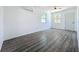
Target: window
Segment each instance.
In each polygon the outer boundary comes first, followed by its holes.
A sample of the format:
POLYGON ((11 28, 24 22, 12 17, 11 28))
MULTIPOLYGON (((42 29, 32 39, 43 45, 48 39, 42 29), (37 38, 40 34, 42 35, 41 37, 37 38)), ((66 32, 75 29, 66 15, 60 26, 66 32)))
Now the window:
POLYGON ((54 22, 57 23, 61 23, 61 15, 59 14, 55 14, 54 17, 54 22))
POLYGON ((41 21, 42 23, 46 23, 47 19, 47 13, 42 13, 41 17, 41 21))

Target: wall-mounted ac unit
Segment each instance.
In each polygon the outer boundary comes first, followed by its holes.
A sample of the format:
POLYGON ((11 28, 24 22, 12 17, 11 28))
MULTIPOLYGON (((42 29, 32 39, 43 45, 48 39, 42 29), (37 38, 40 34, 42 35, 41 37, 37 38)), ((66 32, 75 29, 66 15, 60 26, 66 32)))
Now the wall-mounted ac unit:
POLYGON ((30 6, 22 6, 23 9, 27 11, 33 12, 33 8, 30 6))

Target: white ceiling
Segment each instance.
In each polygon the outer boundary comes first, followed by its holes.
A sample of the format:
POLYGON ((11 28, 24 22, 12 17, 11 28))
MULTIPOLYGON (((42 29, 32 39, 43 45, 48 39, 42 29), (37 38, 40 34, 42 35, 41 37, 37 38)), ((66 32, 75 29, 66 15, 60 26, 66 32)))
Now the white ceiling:
POLYGON ((46 10, 52 10, 63 9, 71 8, 71 6, 56 6, 57 9, 53 9, 56 7, 54 6, 40 6, 40 8, 42 8, 46 10))
POLYGON ((53 12, 58 11, 69 8, 73 7, 71 6, 24 6, 27 7, 32 7, 37 8, 41 8, 45 10, 53 12), (53 9, 56 7, 58 9, 53 9))
POLYGON ((41 6, 39 7, 45 10, 53 12, 62 11, 62 10, 74 7, 76 6, 41 6), (53 8, 57 7, 56 8, 56 9, 53 8))

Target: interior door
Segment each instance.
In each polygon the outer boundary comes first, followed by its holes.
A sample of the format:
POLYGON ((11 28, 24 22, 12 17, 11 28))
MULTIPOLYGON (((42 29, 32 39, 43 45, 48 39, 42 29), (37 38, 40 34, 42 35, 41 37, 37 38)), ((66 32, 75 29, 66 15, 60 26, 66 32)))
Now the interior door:
POLYGON ((75 12, 68 12, 66 13, 65 14, 65 28, 66 30, 70 30, 75 31, 75 12))

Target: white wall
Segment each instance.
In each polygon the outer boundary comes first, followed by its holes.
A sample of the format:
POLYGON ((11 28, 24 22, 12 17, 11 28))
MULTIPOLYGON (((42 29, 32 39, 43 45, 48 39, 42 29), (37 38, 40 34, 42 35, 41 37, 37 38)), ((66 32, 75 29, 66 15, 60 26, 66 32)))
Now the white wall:
POLYGON ((39 8, 33 7, 33 12, 30 12, 25 10, 20 7, 12 7, 8 6, 10 7, 4 7, 4 36, 5 40, 19 36, 27 34, 34 32, 35 32, 47 29, 49 28, 49 20, 48 23, 44 24, 40 22, 42 21, 40 19, 41 13, 45 10, 43 10, 39 8))
POLYGON ((78 45, 78 49, 79 47, 79 7, 77 7, 77 33, 78 45))
MULTIPOLYGON (((75 12, 76 14, 76 7, 72 7, 70 8, 56 12, 53 12, 52 15, 55 14, 60 14, 62 16, 61 21, 61 23, 57 24, 55 24, 52 20, 52 27, 51 25, 52 28, 65 29, 65 13, 71 12, 75 12)), ((76 15, 74 15, 75 17, 75 32, 77 30, 76 27, 76 23, 77 19, 76 21, 76 15)), ((53 16, 52 19, 53 21, 53 16)))
MULTIPOLYGON (((71 8, 64 10, 63 9, 63 14, 71 13, 75 15, 70 15, 70 20, 71 19, 75 18, 74 19, 74 20, 71 21, 71 23, 74 22, 74 24, 70 27, 73 28, 71 27, 75 28, 72 30, 77 31, 77 25, 76 27, 77 23, 77 19, 76 15, 77 17, 76 13, 77 15, 76 11, 77 13, 77 8, 75 7, 71 7, 71 8)), ((69 15, 65 15, 68 17, 69 15)), ((66 25, 66 24, 65 23, 65 25, 66 25)), ((67 24, 67 26, 68 26, 68 25, 67 24)), ((70 30, 71 30, 71 29, 70 28, 70 30)), ((68 19, 69 19, 69 18, 68 18, 68 19)))
POLYGON ((0 6, 0 50, 3 42, 3 7, 0 6))

